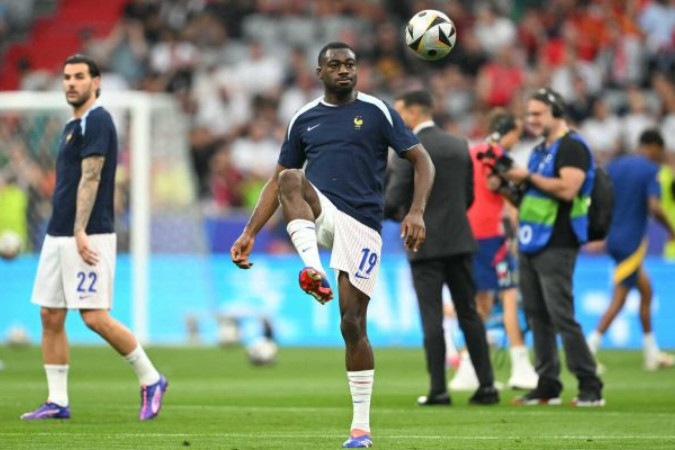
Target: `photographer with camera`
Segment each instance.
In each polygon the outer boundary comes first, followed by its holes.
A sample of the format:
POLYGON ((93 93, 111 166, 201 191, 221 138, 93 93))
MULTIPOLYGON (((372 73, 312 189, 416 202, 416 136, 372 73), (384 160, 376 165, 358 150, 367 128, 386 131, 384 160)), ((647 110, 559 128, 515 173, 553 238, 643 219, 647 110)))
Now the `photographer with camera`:
POLYGON ((527 168, 514 166, 499 176, 524 188, 519 207, 519 228, 518 233, 520 284, 527 318, 533 333, 536 367, 539 378, 537 387, 523 396, 513 400, 517 405, 561 404, 560 394, 563 388, 560 378, 561 371, 556 336, 561 335, 568 369, 578 378, 579 394, 572 401, 572 406, 603 406, 602 383, 596 373, 596 363, 574 314, 574 299, 572 285, 574 269, 580 246, 588 241, 588 206, 595 175, 595 167, 590 148, 579 134, 569 129, 564 117, 565 107, 561 95, 546 87, 535 92, 527 102, 526 115, 528 128, 534 135, 544 137, 543 141, 533 149, 527 168))
MULTIPOLYGON (((490 136, 484 141, 470 148, 474 174, 474 202, 468 212, 469 221, 478 249, 473 258, 473 268, 476 285, 476 305, 482 320, 487 322, 497 295, 503 306, 503 317, 504 329, 509 342, 511 370, 508 386, 515 389, 535 389, 538 378, 531 364, 520 327, 518 315, 518 292, 516 266, 508 230, 514 230, 517 225, 517 211, 500 193, 508 197, 515 196, 514 186, 498 176, 512 167, 513 163, 507 152, 519 141, 523 123, 512 114, 501 108, 495 108, 488 117, 490 136)), ((458 370, 450 384, 451 390, 471 390, 479 383, 470 361, 463 353, 458 370)))

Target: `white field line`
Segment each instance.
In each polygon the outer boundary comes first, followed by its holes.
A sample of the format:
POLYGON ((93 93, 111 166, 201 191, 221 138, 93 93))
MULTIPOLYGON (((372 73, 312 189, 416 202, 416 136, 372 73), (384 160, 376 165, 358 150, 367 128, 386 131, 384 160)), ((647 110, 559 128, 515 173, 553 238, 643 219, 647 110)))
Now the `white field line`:
MULTIPOLYGON (((174 438, 206 437, 221 438, 249 438, 282 439, 296 439, 300 438, 313 439, 319 437, 342 438, 345 434, 330 434, 323 432, 310 433, 306 432, 266 433, 260 431, 248 433, 236 432, 228 433, 224 432, 216 433, 127 433, 123 432, 107 433, 96 432, 98 438, 112 437, 116 438, 125 437, 133 438, 137 437, 174 438)), ((496 441, 519 440, 527 441, 550 440, 551 436, 536 437, 532 436, 523 437, 515 436, 480 436, 440 435, 384 434, 374 436, 376 440, 426 439, 442 441, 446 440, 455 441, 496 441)), ((623 435, 619 436, 611 435, 556 435, 555 439, 574 440, 582 440, 591 439, 595 441, 602 440, 607 441, 638 440, 675 440, 675 435, 660 436, 648 435, 623 435)), ((51 437, 62 436, 91 436, 91 433, 68 432, 31 432, 30 436, 47 436, 51 437)), ((25 433, 11 432, 0 432, 0 436, 14 437, 19 436, 25 436, 25 433)))

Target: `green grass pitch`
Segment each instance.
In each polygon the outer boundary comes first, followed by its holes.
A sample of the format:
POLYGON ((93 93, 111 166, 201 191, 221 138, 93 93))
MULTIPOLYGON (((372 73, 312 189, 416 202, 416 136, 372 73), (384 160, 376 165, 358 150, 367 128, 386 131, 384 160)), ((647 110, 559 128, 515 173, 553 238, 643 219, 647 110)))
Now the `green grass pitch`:
MULTIPOLYGON (((139 395, 136 380, 128 365, 107 346, 72 348, 69 387, 73 419, 66 421, 21 422, 18 415, 37 406, 47 395, 39 348, 0 348, 6 367, 0 374, 0 449, 210 449, 240 450, 257 449, 338 449, 347 435, 351 418, 351 407, 341 349, 303 348, 282 348, 278 364, 272 367, 254 367, 248 364, 242 348, 148 348, 148 352, 168 378, 170 385, 161 415, 154 421, 140 423, 137 418, 139 395)), ((415 404, 416 397, 426 392, 427 381, 421 349, 375 349, 377 365, 371 419, 375 449, 675 449, 675 370, 645 373, 640 352, 606 351, 599 354, 608 371, 604 376, 607 407, 584 409, 567 406, 517 407, 509 404, 517 392, 503 391, 500 406, 468 406, 469 393, 454 393, 452 407, 419 408, 415 404)), ((576 393, 576 382, 565 371, 563 399, 566 405, 576 393)), ((497 369, 498 380, 506 381, 509 370, 504 364, 497 369)))

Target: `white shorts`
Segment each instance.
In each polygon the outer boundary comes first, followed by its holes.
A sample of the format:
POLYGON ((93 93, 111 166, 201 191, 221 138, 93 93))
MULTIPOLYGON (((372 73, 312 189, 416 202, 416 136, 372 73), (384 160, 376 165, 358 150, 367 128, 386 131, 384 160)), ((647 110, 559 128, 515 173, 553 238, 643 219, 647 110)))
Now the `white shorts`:
POLYGON ((320 200, 322 212, 315 222, 316 226, 317 241, 320 247, 332 249, 330 265, 336 272, 342 271, 348 274, 351 284, 370 297, 375 287, 380 265, 382 242, 380 234, 373 229, 365 225, 338 209, 331 201, 315 188, 320 200))
POLYGON ((89 235, 89 245, 99 254, 99 261, 96 266, 91 266, 85 263, 79 255, 74 237, 58 237, 46 235, 39 260, 32 297, 32 303, 48 308, 71 309, 103 309, 110 310, 112 306, 114 276, 116 261, 116 237, 115 233, 89 235))

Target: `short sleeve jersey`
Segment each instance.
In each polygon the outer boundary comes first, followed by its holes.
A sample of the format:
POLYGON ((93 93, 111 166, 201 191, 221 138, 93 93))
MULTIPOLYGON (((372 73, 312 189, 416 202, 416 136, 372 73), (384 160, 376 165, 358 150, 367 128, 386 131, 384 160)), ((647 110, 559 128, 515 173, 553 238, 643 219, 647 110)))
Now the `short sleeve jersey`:
POLYGON ((307 179, 328 198, 333 202, 338 209, 379 232, 383 216, 384 198, 383 193, 388 150, 390 146, 400 157, 407 150, 420 142, 405 125, 397 112, 380 99, 359 92, 356 101, 342 105, 329 105, 320 98, 309 103, 299 110, 290 122, 278 161, 279 165, 288 168, 304 168, 307 179))
POLYGON ((646 233, 649 213, 648 208, 649 197, 660 198, 661 190, 658 178, 659 166, 641 155, 630 155, 621 157, 608 164, 607 171, 613 183, 616 201, 614 207, 611 226, 607 239, 608 248, 629 254, 639 246, 646 233))
POLYGON ((105 159, 96 198, 86 230, 88 234, 112 233, 114 229, 114 188, 118 146, 116 130, 110 114, 102 107, 95 105, 79 119, 73 119, 66 124, 62 136, 56 163, 56 184, 52 200, 53 210, 48 226, 47 233, 53 236, 73 236, 77 199, 77 192, 82 173, 81 167, 83 159, 93 156, 103 156, 105 159))

